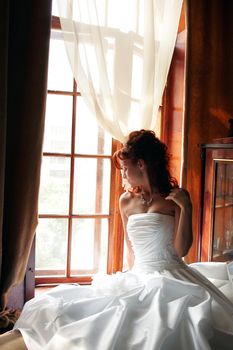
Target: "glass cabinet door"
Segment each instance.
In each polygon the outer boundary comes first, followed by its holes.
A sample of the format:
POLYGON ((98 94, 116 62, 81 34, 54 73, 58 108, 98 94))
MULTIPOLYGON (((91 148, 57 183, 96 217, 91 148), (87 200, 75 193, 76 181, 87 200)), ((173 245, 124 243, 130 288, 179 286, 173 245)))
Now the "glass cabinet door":
POLYGON ((214 206, 213 229, 213 238, 212 261, 226 261, 233 260, 233 160, 228 160, 220 161, 220 160, 216 162, 215 177, 215 195, 214 206))

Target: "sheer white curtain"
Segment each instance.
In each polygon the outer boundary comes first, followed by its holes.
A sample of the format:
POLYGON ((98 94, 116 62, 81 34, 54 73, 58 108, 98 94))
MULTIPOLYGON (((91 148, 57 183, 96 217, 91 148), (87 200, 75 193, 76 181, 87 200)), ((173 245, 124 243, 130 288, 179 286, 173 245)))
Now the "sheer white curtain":
POLYGON ((129 132, 141 128, 154 130, 159 109, 175 44, 182 4, 182 0, 57 0, 62 29, 71 66, 75 78, 83 98, 98 120, 101 126, 115 138, 123 142, 129 132))

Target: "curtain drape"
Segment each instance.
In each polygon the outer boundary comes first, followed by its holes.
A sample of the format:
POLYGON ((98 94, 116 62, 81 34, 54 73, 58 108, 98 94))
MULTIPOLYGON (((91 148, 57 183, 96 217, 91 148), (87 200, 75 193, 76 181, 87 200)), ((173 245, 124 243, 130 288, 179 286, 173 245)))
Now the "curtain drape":
POLYGON ((61 25, 72 70, 83 98, 96 117, 100 125, 115 138, 123 142, 128 133, 133 130, 142 128, 149 129, 155 129, 157 115, 161 102, 176 39, 182 4, 183 0, 65 0, 57 0, 60 17, 61 25))
POLYGON ((0 290, 1 304, 0 317, 4 311, 11 288, 23 280, 28 258, 37 224, 37 208, 44 125, 44 117, 46 96, 48 55, 51 15, 51 0, 38 2, 27 1, 23 3, 19 1, 3 1, 1 7, 1 24, 2 28, 1 35, 1 78, 1 122, 0 159, 1 163, 0 180, 1 185, 0 200, 0 221, 1 275, 1 283, 0 290))

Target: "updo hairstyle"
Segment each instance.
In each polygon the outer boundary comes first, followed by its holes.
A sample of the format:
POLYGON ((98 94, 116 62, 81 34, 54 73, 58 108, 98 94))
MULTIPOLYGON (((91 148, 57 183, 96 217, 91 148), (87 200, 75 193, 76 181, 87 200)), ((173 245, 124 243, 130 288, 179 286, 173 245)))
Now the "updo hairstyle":
POLYGON ((115 165, 118 169, 121 169, 120 160, 130 159, 135 165, 139 159, 143 159, 146 165, 151 188, 156 188, 162 196, 166 196, 170 193, 171 189, 178 187, 177 180, 171 176, 169 169, 169 162, 170 156, 167 150, 167 146, 156 137, 154 131, 141 129, 140 131, 134 131, 130 133, 127 140, 122 149, 118 150, 113 156, 113 161, 115 165))

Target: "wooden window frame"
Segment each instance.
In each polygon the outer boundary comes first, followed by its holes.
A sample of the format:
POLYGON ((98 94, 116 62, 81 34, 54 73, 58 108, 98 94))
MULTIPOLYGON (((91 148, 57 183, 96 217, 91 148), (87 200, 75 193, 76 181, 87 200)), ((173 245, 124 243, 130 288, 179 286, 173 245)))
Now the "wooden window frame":
MULTIPOLYGON (((87 284, 91 283, 93 273, 88 273, 88 270, 82 271, 76 276, 71 275, 71 249, 72 245, 71 241, 72 231, 72 220, 78 218, 107 218, 109 222, 108 243, 107 268, 106 272, 110 274, 117 271, 121 270, 123 265, 123 257, 124 237, 119 208, 119 197, 123 190, 121 184, 121 177, 120 173, 111 162, 111 169, 110 190, 110 195, 109 214, 77 215, 73 214, 73 199, 74 177, 74 163, 76 158, 87 158, 102 159, 111 159, 112 155, 86 154, 79 154, 75 153, 75 139, 76 105, 77 97, 82 95, 77 90, 77 85, 74 79, 73 92, 50 90, 48 90, 48 94, 55 95, 65 95, 72 96, 73 100, 72 123, 71 152, 69 153, 43 152, 43 157, 63 157, 70 158, 71 162, 70 169, 70 182, 69 205, 69 214, 65 215, 42 214, 38 215, 40 219, 52 218, 63 218, 68 220, 68 236, 67 251, 66 272, 66 276, 59 276, 59 271, 56 271, 56 274, 43 276, 37 275, 35 278, 36 285, 67 283, 72 283, 87 284)), ((51 28, 57 30, 61 30, 60 20, 57 16, 52 16, 51 28)), ((121 147, 121 142, 112 139, 112 154, 121 147)), ((98 172, 97 174, 97 182, 98 180, 98 172)), ((40 275, 40 270, 38 270, 40 275)))

